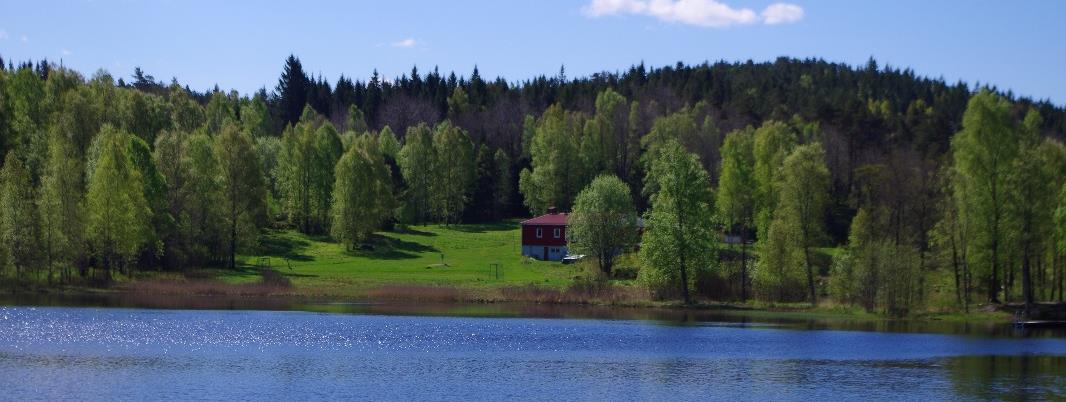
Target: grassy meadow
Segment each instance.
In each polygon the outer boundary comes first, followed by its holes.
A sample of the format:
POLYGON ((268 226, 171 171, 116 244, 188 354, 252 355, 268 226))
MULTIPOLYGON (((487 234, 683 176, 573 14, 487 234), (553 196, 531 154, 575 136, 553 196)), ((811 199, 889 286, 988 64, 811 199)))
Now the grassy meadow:
POLYGON ((307 236, 294 231, 272 231, 264 235, 254 255, 241 255, 240 260, 243 267, 237 271, 219 270, 216 279, 235 284, 261 281, 261 268, 270 267, 289 280, 297 293, 302 295, 365 296, 371 289, 392 286, 435 287, 452 287, 476 290, 511 286, 536 285, 549 288, 563 288, 571 284, 580 267, 553 262, 536 261, 521 256, 519 224, 513 222, 487 224, 410 226, 376 234, 364 247, 351 251, 325 237, 307 236), (498 275, 492 264, 499 264, 498 275))

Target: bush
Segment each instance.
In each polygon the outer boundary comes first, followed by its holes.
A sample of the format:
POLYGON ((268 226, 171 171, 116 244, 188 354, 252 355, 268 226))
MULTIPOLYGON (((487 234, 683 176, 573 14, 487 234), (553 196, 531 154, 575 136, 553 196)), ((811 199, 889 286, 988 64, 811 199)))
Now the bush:
POLYGON ((635 254, 625 254, 616 258, 615 265, 612 270, 612 278, 620 280, 633 280, 637 278, 640 270, 640 264, 639 257, 635 254))

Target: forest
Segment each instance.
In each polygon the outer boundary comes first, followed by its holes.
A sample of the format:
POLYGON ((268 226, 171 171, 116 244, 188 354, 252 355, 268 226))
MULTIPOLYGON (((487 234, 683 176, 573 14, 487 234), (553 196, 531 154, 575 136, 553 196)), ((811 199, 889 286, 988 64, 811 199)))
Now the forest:
POLYGON ((864 66, 784 58, 768 62, 721 62, 648 68, 641 63, 624 71, 569 78, 565 71, 514 82, 482 79, 476 66, 469 76, 416 69, 390 80, 374 72, 366 82, 341 75, 334 83, 307 73, 298 58, 289 55, 275 87, 246 94, 218 89, 199 92, 172 79, 168 84, 136 68, 131 76, 117 78, 103 69, 88 76, 47 61, 0 64, 0 279, 14 286, 46 286, 75 283, 106 285, 113 274, 137 271, 180 271, 203 266, 236 267, 240 252, 258 247, 259 235, 268 230, 294 230, 358 248, 375 232, 405 225, 490 222, 542 214, 550 207, 572 212, 573 248, 593 256, 606 279, 631 271, 648 292, 661 299, 834 303, 895 315, 932 310, 966 311, 983 303, 1063 301, 1066 270, 1066 109, 1049 101, 1035 101, 991 86, 950 83, 870 61, 864 66))

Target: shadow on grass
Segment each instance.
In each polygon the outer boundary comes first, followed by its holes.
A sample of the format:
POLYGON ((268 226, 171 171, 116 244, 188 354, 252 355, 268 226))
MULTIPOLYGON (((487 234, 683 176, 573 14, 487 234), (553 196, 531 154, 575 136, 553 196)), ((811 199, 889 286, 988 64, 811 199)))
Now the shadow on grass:
POLYGON ((286 236, 281 232, 271 232, 260 237, 258 251, 259 255, 275 257, 282 257, 289 260, 298 261, 312 261, 311 257, 302 253, 310 246, 310 242, 305 240, 286 236))
POLYGON ((457 231, 469 233, 480 233, 500 231, 507 231, 516 229, 518 225, 511 222, 495 222, 493 223, 471 224, 453 225, 446 227, 448 228, 457 231))
POLYGON ((410 259, 419 258, 421 253, 427 253, 440 252, 437 248, 416 242, 403 240, 377 234, 370 237, 365 244, 363 249, 347 251, 346 255, 366 258, 370 259, 389 260, 410 259))
POLYGON ((405 225, 398 225, 391 233, 404 234, 414 235, 421 236, 437 236, 437 234, 432 232, 425 231, 419 230, 413 226, 405 225))

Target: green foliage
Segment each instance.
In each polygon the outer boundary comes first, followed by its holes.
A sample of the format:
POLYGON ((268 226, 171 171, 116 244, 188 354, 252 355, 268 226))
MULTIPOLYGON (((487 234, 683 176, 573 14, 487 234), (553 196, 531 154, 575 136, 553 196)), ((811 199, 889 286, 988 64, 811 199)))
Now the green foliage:
POLYGON ((402 146, 391 129, 386 125, 378 134, 378 139, 377 141, 382 155, 389 159, 396 160, 402 147, 402 146))
POLYGON ((461 87, 457 87, 448 98, 447 102, 448 108, 448 114, 449 118, 454 118, 469 111, 471 107, 469 99, 465 90, 461 87))
POLYGON ((971 97, 963 118, 963 128, 952 140, 956 184, 955 189, 960 211, 971 224, 971 231, 968 254, 970 265, 983 277, 988 288, 988 300, 999 300, 1000 272, 1005 263, 1006 251, 1010 234, 1006 203, 1010 192, 1008 180, 1010 171, 1018 154, 1019 145, 1018 134, 1012 125, 1009 102, 987 91, 982 91, 971 97))
POLYGON ((495 173, 496 180, 495 199, 495 211, 497 211, 498 217, 507 216, 510 211, 514 189, 511 159, 502 149, 497 149, 493 157, 494 163, 497 170, 495 173))
POLYGON ((160 131, 169 127, 171 122, 168 106, 163 100, 156 96, 143 94, 139 91, 126 91, 121 95, 119 114, 118 118, 121 123, 121 128, 136 136, 148 144, 152 144, 160 131))
POLYGON ((637 241, 637 213, 633 203, 629 187, 614 175, 600 175, 592 183, 578 194, 573 210, 568 219, 567 236, 569 250, 574 254, 589 254, 596 259, 601 272, 610 275, 615 257, 631 248, 637 241))
POLYGON ((659 190, 652 196, 652 207, 645 215, 646 229, 641 244, 641 261, 647 269, 641 271, 641 278, 644 283, 661 294, 670 288, 679 289, 685 302, 690 304, 695 281, 702 273, 713 270, 717 255, 716 241, 717 235, 713 229, 713 195, 708 174, 701 166, 697 157, 686 152, 678 142, 671 140, 661 147, 659 156, 654 160, 647 178, 648 186, 653 186, 659 190))
POLYGON ((175 86, 171 88, 169 98, 170 102, 171 118, 173 128, 179 131, 191 132, 201 127, 205 124, 205 114, 203 108, 187 95, 183 89, 175 86))
POLYGON ((754 173, 756 188, 755 214, 757 233, 759 240, 765 238, 779 200, 778 191, 778 184, 785 159, 796 145, 796 137, 783 122, 770 121, 764 123, 755 131, 753 149, 755 162, 754 173))
POLYGON ((761 300, 781 302, 790 302, 802 300, 807 296, 803 288, 804 274, 804 257, 801 250, 795 246, 797 233, 783 217, 775 217, 767 229, 766 236, 760 239, 757 245, 759 257, 752 275, 753 289, 756 296, 761 300))
POLYGON ((88 187, 87 200, 87 237, 95 252, 109 272, 116 267, 125 266, 130 262, 151 235, 150 219, 152 213, 144 196, 145 191, 142 177, 130 157, 129 148, 130 134, 106 124, 98 136, 94 145, 99 151, 88 187))
POLYGON ((190 264, 202 264, 219 259, 222 253, 223 234, 222 187, 219 174, 220 167, 214 151, 214 139, 202 132, 191 134, 167 130, 157 138, 154 157, 159 171, 167 180, 167 209, 174 220, 174 232, 163 234, 165 264, 171 267, 184 268, 190 264))
POLYGON ((339 136, 332 124, 326 122, 319 127, 315 133, 311 172, 312 182, 313 216, 318 227, 317 232, 327 232, 330 222, 329 216, 332 199, 335 165, 345 150, 339 136))
POLYGON ((239 100, 238 95, 234 92, 228 95, 221 91, 214 91, 204 110, 206 120, 205 124, 209 133, 219 133, 225 124, 235 124, 238 120, 237 116, 240 111, 239 100))
POLYGON ((215 158, 218 162, 222 198, 220 207, 228 229, 229 263, 230 268, 236 268, 236 254, 239 246, 243 243, 247 244, 249 239, 254 239, 259 229, 265 220, 267 191, 258 157, 252 137, 231 123, 224 126, 221 133, 215 138, 214 147, 215 158))
POLYGON ((374 138, 364 134, 342 156, 336 167, 332 211, 333 222, 331 233, 334 239, 347 245, 349 249, 353 248, 382 226, 391 216, 394 202, 390 174, 374 138))
POLYGON ((817 298, 815 286, 817 273, 813 264, 812 248, 818 246, 824 239, 824 220, 827 201, 827 190, 829 186, 829 173, 825 164, 823 147, 818 142, 797 147, 785 160, 782 168, 779 192, 778 211, 786 230, 792 232, 793 247, 800 249, 803 255, 806 271, 809 301, 816 304, 817 298))
POLYGON ((241 106, 239 110, 240 120, 242 131, 249 133, 255 139, 265 138, 272 135, 278 135, 273 130, 273 126, 266 101, 262 97, 257 95, 241 106))
POLYGON ((721 222, 729 229, 735 228, 745 233, 753 228, 757 185, 755 178, 754 138, 754 130, 750 127, 744 130, 734 131, 727 136, 721 150, 722 157, 719 180, 719 185, 716 195, 716 204, 721 222))
POLYGON ((37 206, 39 212, 40 248, 44 258, 44 262, 49 271, 49 281, 52 281, 53 268, 59 268, 63 281, 69 281, 71 277, 70 268, 74 261, 83 254, 84 219, 84 186, 82 180, 83 169, 69 142, 61 136, 52 135, 49 149, 49 156, 41 182, 37 206))
POLYGON ((163 252, 162 237, 173 229, 174 221, 167 208, 167 186, 165 178, 158 170, 152 154, 151 147, 140 138, 135 136, 129 136, 129 157, 141 178, 144 198, 150 211, 150 230, 145 235, 144 243, 147 247, 145 257, 152 259, 158 258, 163 252))
POLYGON ((4 244, 7 258, 6 265, 13 266, 16 270, 16 276, 21 278, 24 270, 33 267, 37 264, 38 242, 38 232, 37 209, 35 205, 35 196, 29 170, 13 151, 9 151, 5 159, 4 166, 0 174, 0 240, 4 244))
POLYGON ((277 176, 284 204, 284 208, 290 223, 298 227, 303 233, 323 233, 328 229, 332 192, 334 168, 343 151, 343 146, 337 132, 330 123, 315 126, 320 117, 308 106, 299 124, 286 130, 283 135, 281 152, 278 159, 277 176))
POLYGON ((399 154, 398 161, 403 177, 408 186, 405 196, 407 209, 412 212, 404 221, 420 223, 427 220, 432 212, 431 198, 432 194, 431 190, 435 176, 436 157, 431 130, 426 124, 421 124, 407 128, 406 141, 399 154))
POLYGON ((596 112, 592 117, 585 122, 584 142, 582 149, 583 156, 586 160, 585 170, 592 174, 597 174, 610 172, 622 177, 628 177, 632 163, 633 149, 629 147, 637 144, 633 144, 629 137, 627 114, 627 99, 613 90, 608 88, 596 96, 595 102, 596 112))
POLYGON ((584 116, 577 113, 566 111, 558 104, 548 108, 537 122, 533 133, 530 147, 531 169, 524 169, 520 175, 519 186, 525 204, 533 214, 540 214, 552 206, 565 210, 569 209, 577 192, 584 187, 586 180, 580 149, 584 116))
POLYGON ((469 199, 469 193, 476 177, 473 145, 465 131, 445 121, 437 126, 435 132, 433 140, 433 150, 436 155, 433 179, 431 186, 433 210, 438 218, 445 223, 457 223, 469 199))
POLYGON ((363 112, 357 105, 353 104, 348 108, 348 115, 345 126, 347 130, 360 134, 367 132, 368 128, 363 112))

